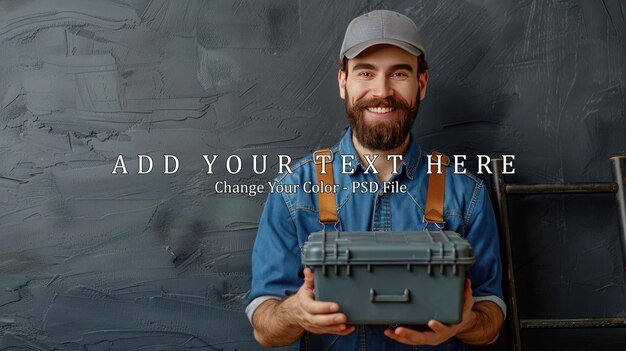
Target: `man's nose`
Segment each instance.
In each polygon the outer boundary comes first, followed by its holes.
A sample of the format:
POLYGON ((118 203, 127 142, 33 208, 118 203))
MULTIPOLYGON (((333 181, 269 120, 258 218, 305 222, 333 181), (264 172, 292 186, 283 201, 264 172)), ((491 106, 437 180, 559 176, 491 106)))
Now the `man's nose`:
POLYGON ((393 90, 387 77, 382 74, 373 81, 372 94, 374 97, 383 98, 393 95, 393 90))

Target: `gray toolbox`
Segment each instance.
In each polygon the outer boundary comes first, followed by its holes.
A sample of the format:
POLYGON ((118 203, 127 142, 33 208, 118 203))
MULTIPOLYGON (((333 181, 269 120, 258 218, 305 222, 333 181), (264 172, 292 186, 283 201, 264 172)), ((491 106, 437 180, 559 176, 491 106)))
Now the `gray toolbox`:
POLYGON ((457 323, 461 321, 463 294, 466 272, 474 260, 469 242, 453 231, 426 231, 409 232, 317 232, 310 235, 302 250, 302 264, 313 269, 316 300, 337 302, 341 312, 345 313, 350 324, 426 324, 431 318, 446 323, 457 323))

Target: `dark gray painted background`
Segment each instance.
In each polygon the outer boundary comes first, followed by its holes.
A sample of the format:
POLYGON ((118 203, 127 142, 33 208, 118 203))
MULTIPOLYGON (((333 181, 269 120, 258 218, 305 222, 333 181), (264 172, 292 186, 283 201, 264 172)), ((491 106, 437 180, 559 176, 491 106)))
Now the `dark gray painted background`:
MULTIPOLYGON (((422 31, 431 67, 429 90, 414 129, 422 145, 452 154, 470 154, 468 169, 475 169, 475 154, 515 154, 516 175, 508 179, 518 183, 610 181, 609 157, 626 153, 626 2, 617 0, 527 1, 478 0, 420 1, 296 1, 286 0, 154 1, 2 0, 0 10, 0 350, 133 350, 258 350, 243 312, 250 281, 250 256, 264 196, 215 194, 212 185, 223 178, 235 183, 259 184, 276 176, 276 154, 289 154, 295 159, 320 146, 329 146, 338 139, 346 123, 337 88, 334 62, 348 20, 369 9, 384 8, 397 10, 415 19, 422 31), (137 154, 152 154, 156 168, 150 175, 136 175, 137 154), (271 166, 263 176, 253 175, 251 154, 268 154, 271 166), (244 159, 244 170, 235 176, 227 174, 223 162, 233 152, 244 159), (182 163, 176 175, 163 175, 163 154, 176 154, 182 163), (110 175, 117 154, 125 155, 131 175, 110 175), (216 173, 208 176, 201 154, 219 154, 216 173)), ((511 204, 521 318, 613 317, 626 315, 626 298, 613 198, 601 196, 514 199, 511 204)), ((624 350, 626 343, 625 329, 523 332, 525 350, 624 350)))

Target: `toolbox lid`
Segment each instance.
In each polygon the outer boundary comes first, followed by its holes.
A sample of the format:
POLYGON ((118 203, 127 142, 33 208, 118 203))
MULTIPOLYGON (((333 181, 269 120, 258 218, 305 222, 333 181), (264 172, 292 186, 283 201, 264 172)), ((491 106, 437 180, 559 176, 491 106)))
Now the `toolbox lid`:
POLYGON ((365 232, 316 232, 311 234, 302 249, 302 261, 303 265, 351 264, 472 264, 474 260, 470 243, 454 231, 426 231, 391 232, 387 231, 365 232))

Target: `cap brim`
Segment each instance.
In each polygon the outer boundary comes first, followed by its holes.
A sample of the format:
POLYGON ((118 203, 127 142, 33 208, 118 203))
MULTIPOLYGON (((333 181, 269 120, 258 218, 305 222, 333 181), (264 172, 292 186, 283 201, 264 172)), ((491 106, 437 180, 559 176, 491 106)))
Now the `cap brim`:
POLYGON ((392 45, 403 49, 413 55, 418 56, 425 52, 424 48, 420 46, 417 47, 413 45, 403 41, 387 38, 383 38, 381 39, 375 39, 364 42, 356 45, 349 49, 341 56, 341 61, 345 56, 345 58, 352 59, 371 46, 385 44, 392 45))

